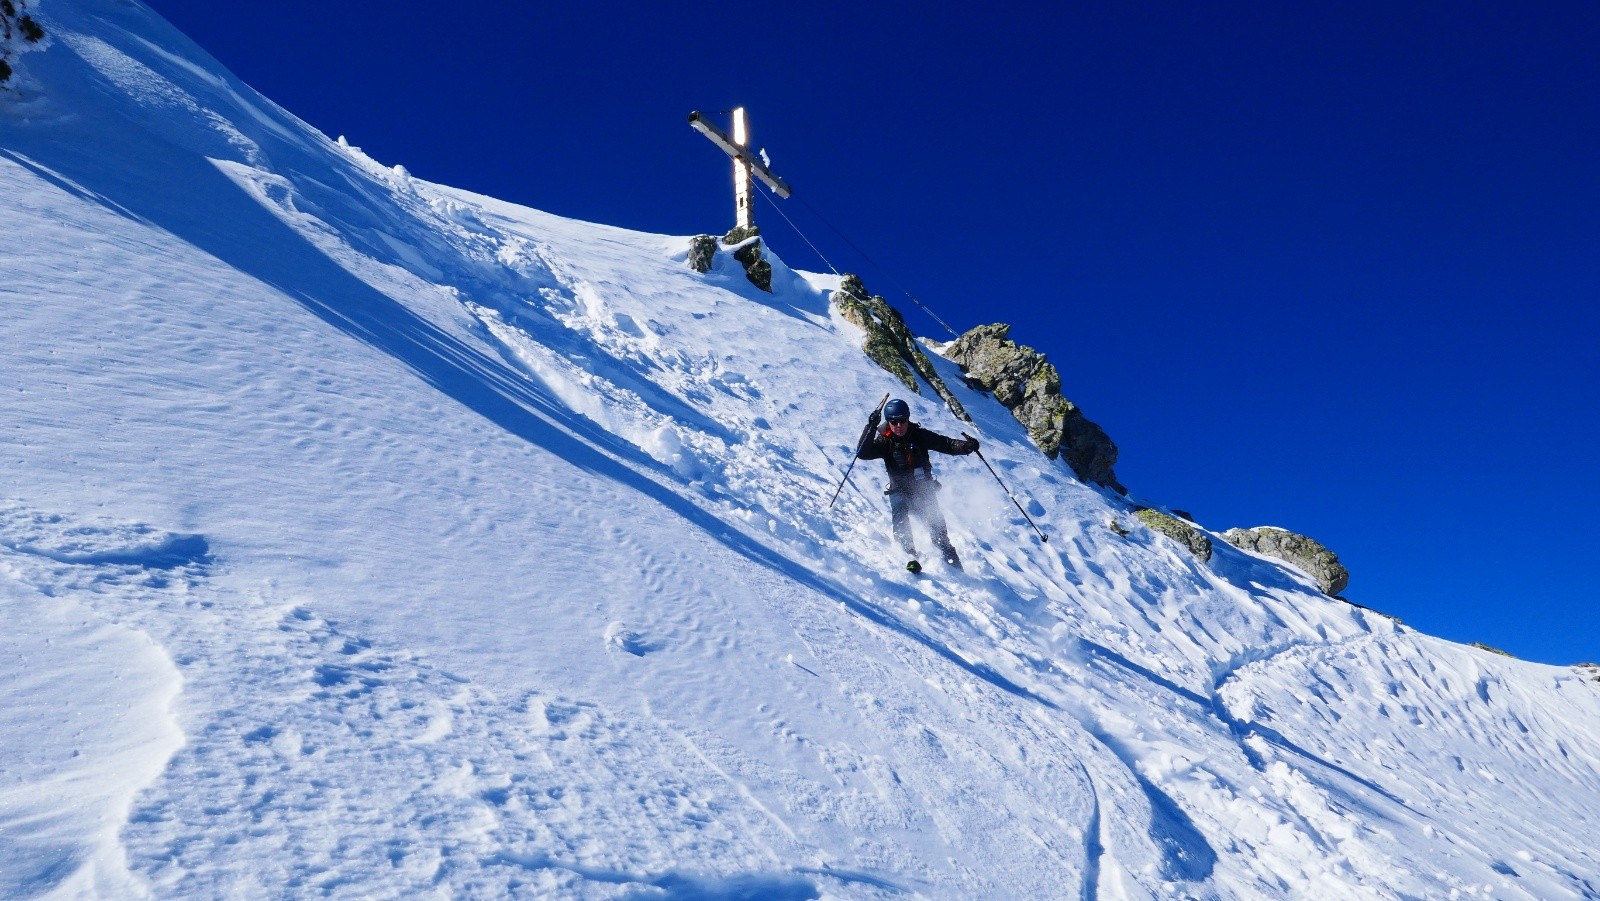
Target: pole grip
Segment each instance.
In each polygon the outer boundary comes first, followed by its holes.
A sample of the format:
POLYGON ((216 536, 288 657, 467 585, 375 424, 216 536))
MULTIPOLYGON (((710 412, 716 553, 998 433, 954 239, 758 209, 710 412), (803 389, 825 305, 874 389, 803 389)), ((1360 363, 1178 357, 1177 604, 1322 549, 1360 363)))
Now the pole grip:
MULTIPOLYGON (((853 455, 832 497, 828 506, 830 510, 836 501, 844 485, 848 481, 849 476, 858 457, 853 455)), ((881 411, 891 394, 886 393, 873 412, 881 411)), ((858 445, 857 451, 859 454, 860 448, 858 445)))

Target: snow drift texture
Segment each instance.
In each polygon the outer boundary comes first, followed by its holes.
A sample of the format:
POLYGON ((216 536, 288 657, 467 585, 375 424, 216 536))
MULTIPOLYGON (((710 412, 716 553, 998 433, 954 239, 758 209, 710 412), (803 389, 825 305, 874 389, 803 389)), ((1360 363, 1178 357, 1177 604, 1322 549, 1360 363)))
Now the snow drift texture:
MULTIPOLYGON (((825 506, 869 403, 896 386, 860 349, 860 332, 828 311, 829 281, 774 265, 773 294, 758 292, 724 253, 703 276, 685 264, 689 241, 576 222, 420 181, 324 137, 243 85, 137 2, 53 0, 38 10, 54 44, 28 57, 0 107, 0 245, 5 253, 0 518, 0 895, 685 898, 1594 897, 1600 894, 1600 687, 1568 669, 1526 664, 1420 635, 1319 594, 1306 576, 1218 541, 1209 565, 1134 522, 1126 539, 1105 528, 1122 503, 1037 452, 1012 416, 935 359, 983 435, 985 452, 1052 539, 1043 546, 975 459, 941 460, 944 500, 970 572, 911 581, 891 555, 879 471, 864 465, 831 513, 825 506)), ((948 433, 960 424, 913 396, 918 419, 948 433)))

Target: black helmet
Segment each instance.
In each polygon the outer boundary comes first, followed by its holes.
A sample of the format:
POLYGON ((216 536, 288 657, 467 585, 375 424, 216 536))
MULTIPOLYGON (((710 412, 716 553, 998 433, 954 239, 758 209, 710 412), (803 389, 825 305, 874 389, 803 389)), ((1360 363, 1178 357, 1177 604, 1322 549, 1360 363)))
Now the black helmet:
POLYGON ((908 404, 903 399, 895 398, 890 400, 884 405, 883 412, 884 418, 889 421, 904 420, 909 419, 910 411, 908 404))

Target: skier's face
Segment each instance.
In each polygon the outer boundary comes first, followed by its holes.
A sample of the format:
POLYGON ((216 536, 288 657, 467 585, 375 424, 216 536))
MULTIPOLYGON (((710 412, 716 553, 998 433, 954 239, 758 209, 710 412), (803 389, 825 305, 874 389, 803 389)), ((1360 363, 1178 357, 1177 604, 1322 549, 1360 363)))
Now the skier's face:
POLYGON ((898 437, 905 435, 909 427, 909 419, 901 419, 897 420, 889 420, 889 426, 893 433, 898 437))

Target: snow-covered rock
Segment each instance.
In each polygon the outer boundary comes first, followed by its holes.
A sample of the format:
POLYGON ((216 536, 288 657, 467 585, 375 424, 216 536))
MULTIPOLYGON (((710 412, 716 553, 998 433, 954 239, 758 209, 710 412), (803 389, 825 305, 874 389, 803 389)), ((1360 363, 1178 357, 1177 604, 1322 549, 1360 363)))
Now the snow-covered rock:
POLYGON ((1313 539, 1281 528, 1264 526, 1249 529, 1235 528, 1222 533, 1222 537, 1234 546, 1285 561, 1312 576, 1325 594, 1337 595, 1348 586, 1350 574, 1332 551, 1313 539))
POLYGON ((1195 526, 1176 517, 1152 508, 1140 508, 1135 511, 1136 518, 1152 530, 1175 540, 1202 563, 1208 562, 1212 558, 1213 550, 1212 542, 1206 533, 1195 526))

